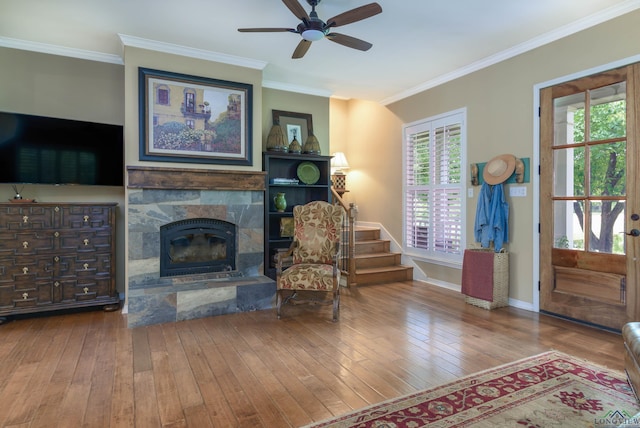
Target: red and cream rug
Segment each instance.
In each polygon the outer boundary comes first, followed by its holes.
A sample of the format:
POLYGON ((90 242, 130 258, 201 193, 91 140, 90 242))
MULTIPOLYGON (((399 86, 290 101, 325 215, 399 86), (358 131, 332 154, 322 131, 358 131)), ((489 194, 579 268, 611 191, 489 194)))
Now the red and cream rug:
POLYGON ((640 407, 623 373, 601 367, 554 350, 462 378, 448 384, 378 404, 335 418, 308 426, 308 428, 344 428, 349 427, 368 428, 469 427, 522 427, 526 428, 569 427, 640 427, 640 417, 634 416, 640 411, 640 407))

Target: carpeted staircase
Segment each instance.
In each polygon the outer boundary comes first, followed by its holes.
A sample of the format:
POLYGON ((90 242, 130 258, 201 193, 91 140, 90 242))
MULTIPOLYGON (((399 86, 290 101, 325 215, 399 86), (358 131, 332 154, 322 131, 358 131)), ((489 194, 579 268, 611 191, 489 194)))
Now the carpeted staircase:
POLYGON ((357 227, 355 238, 356 280, 357 286, 387 282, 404 281, 413 279, 413 268, 401 264, 401 253, 390 253, 390 241, 380 239, 380 229, 364 227, 357 227))

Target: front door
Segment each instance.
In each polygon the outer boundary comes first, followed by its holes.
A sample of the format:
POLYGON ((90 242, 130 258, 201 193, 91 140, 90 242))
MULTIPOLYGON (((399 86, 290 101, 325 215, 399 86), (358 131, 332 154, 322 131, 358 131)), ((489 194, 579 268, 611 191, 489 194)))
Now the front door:
POLYGON ((540 236, 540 307, 542 311, 617 330, 626 322, 637 319, 636 313, 638 266, 635 255, 640 256, 640 208, 638 198, 640 176, 638 128, 640 112, 640 65, 631 65, 622 68, 578 79, 541 90, 540 236))

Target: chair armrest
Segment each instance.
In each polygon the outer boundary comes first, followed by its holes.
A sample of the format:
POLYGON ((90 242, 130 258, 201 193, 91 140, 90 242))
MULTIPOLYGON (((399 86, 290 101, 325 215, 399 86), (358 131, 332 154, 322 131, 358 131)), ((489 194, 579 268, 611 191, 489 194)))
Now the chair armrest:
POLYGON ((293 240, 288 250, 285 252, 277 254, 276 263, 276 275, 280 275, 282 271, 282 262, 285 257, 288 257, 292 255, 293 251, 296 246, 296 242, 294 241, 293 240))
POLYGON ((334 277, 337 276, 338 267, 339 261, 341 257, 341 247, 340 242, 336 242, 335 244, 336 250, 334 256, 332 257, 333 275, 334 277))

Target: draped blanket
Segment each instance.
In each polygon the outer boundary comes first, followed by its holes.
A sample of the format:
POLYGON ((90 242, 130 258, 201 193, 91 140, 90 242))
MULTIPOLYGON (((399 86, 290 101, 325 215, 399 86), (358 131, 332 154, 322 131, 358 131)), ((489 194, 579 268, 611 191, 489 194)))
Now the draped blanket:
POLYGON ((476 251, 468 249, 464 251, 462 274, 462 284, 461 292, 466 295, 472 297, 492 302, 493 300, 493 283, 494 277, 493 273, 494 261, 494 253, 489 251, 476 251))

